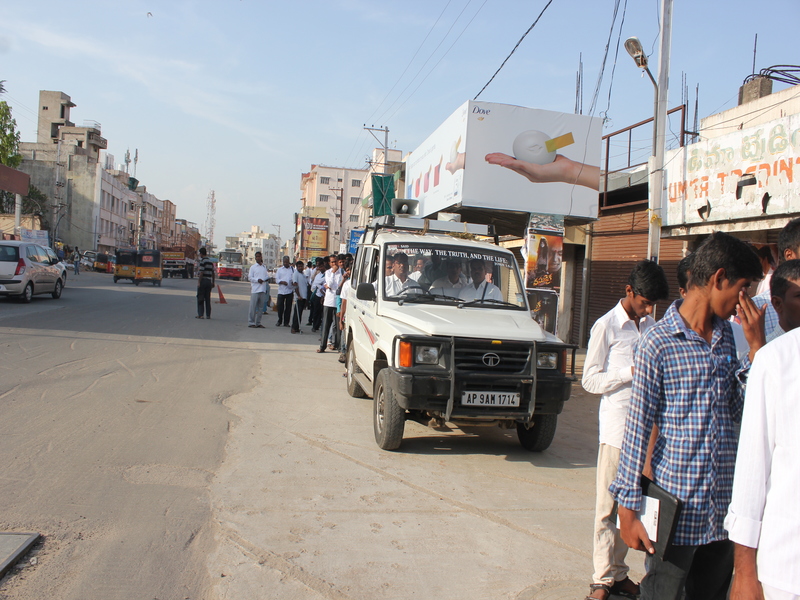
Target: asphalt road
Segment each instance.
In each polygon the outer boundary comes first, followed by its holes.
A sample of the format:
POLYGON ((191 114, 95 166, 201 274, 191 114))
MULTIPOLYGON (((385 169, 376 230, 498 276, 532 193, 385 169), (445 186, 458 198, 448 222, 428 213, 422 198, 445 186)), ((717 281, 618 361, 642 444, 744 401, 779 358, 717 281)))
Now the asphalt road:
MULTIPOLYGON (((548 451, 535 455, 520 448, 514 432, 490 428, 434 430, 409 422, 401 452, 381 452, 372 440, 371 401, 349 398, 335 353, 315 354, 316 334, 292 335, 265 314, 265 329, 247 329, 248 284, 222 282, 227 304, 214 304, 211 321, 195 319, 194 280, 165 280, 162 287, 113 282, 107 274, 84 273, 71 277, 60 301, 38 296, 28 306, 0 298, 0 458, 0 531, 39 531, 45 538, 23 565, 0 582, 0 599, 354 599, 547 599, 584 597, 591 574, 591 525, 594 500, 597 398, 577 391, 560 418, 556 439, 548 451)), ((641 576, 641 555, 630 553, 634 573, 641 576)))

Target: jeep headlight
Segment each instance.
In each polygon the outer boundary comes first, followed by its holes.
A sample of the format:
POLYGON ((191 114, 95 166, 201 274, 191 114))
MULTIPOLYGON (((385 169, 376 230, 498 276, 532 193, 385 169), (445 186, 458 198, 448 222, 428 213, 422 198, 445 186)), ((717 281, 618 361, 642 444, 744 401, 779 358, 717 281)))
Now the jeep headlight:
POLYGON ((558 352, 547 351, 543 352, 537 352, 537 368, 542 369, 556 369, 558 366, 558 352))
POLYGON ((415 347, 415 364, 428 364, 433 365, 439 363, 439 346, 432 346, 420 345, 415 347))

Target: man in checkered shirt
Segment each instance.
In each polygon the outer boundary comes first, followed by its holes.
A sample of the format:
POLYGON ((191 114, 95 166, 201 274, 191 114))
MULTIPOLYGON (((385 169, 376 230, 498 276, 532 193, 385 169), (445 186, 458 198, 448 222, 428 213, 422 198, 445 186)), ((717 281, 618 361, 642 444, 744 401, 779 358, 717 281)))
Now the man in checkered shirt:
POLYGON ((704 242, 693 256, 688 290, 685 299, 673 302, 660 321, 643 335, 635 354, 632 393, 617 475, 609 489, 619 503, 620 534, 630 548, 647 551, 647 574, 640 584, 641 600, 678 600, 684 592, 687 600, 725 600, 733 569, 733 550, 723 525, 731 494, 737 443, 737 425, 744 405, 741 379, 756 351, 764 344, 763 311, 756 308, 745 290, 762 276, 761 264, 751 248, 732 236, 717 232, 704 242), (665 561, 653 556, 653 547, 637 514, 641 501, 640 478, 653 425, 659 429, 650 464, 655 482, 684 501, 672 547, 665 561), (750 347, 750 357, 739 363, 728 317, 738 312, 750 347))

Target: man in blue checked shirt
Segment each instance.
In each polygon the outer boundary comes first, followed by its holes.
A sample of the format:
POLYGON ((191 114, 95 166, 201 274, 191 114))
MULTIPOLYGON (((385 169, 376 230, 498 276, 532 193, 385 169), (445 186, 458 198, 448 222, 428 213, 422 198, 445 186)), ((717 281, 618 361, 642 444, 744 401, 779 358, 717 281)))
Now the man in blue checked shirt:
POLYGON ((647 551, 646 574, 640 585, 642 600, 678 600, 684 592, 687 600, 725 600, 731 579, 733 566, 733 550, 722 525, 730 502, 737 443, 736 423, 742 418, 743 388, 740 379, 758 349, 764 344, 763 310, 757 309, 747 294, 748 285, 762 277, 761 265, 753 250, 742 241, 717 231, 694 252, 686 298, 673 303, 659 322, 645 332, 635 353, 632 396, 626 422, 618 473, 609 489, 619 503, 620 534, 630 548, 647 551), (684 502, 673 544, 665 560, 652 556, 654 549, 637 514, 641 503, 640 478, 653 425, 658 431, 650 462, 654 481, 684 502), (750 347, 750 356, 741 364, 737 358, 729 317, 738 312, 750 347))
MULTIPOLYGON (((795 259, 800 259, 800 218, 796 218, 788 222, 780 232, 778 240, 778 245, 779 263, 795 259)), ((771 303, 772 296, 770 290, 768 289, 760 295, 754 297, 753 301, 758 308, 766 306, 765 325, 765 335, 769 337, 778 323, 778 316, 771 303)))

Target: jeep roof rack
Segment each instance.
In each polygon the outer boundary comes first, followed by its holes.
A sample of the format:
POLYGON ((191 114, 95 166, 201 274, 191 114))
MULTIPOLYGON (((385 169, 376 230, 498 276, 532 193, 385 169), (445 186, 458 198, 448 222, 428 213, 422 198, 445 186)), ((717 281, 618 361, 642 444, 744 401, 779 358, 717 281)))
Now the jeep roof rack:
POLYGON ((424 233, 466 233, 496 238, 495 230, 493 225, 417 218, 393 215, 385 215, 373 218, 367 229, 373 229, 371 244, 375 239, 377 232, 382 229, 406 231, 424 233))

